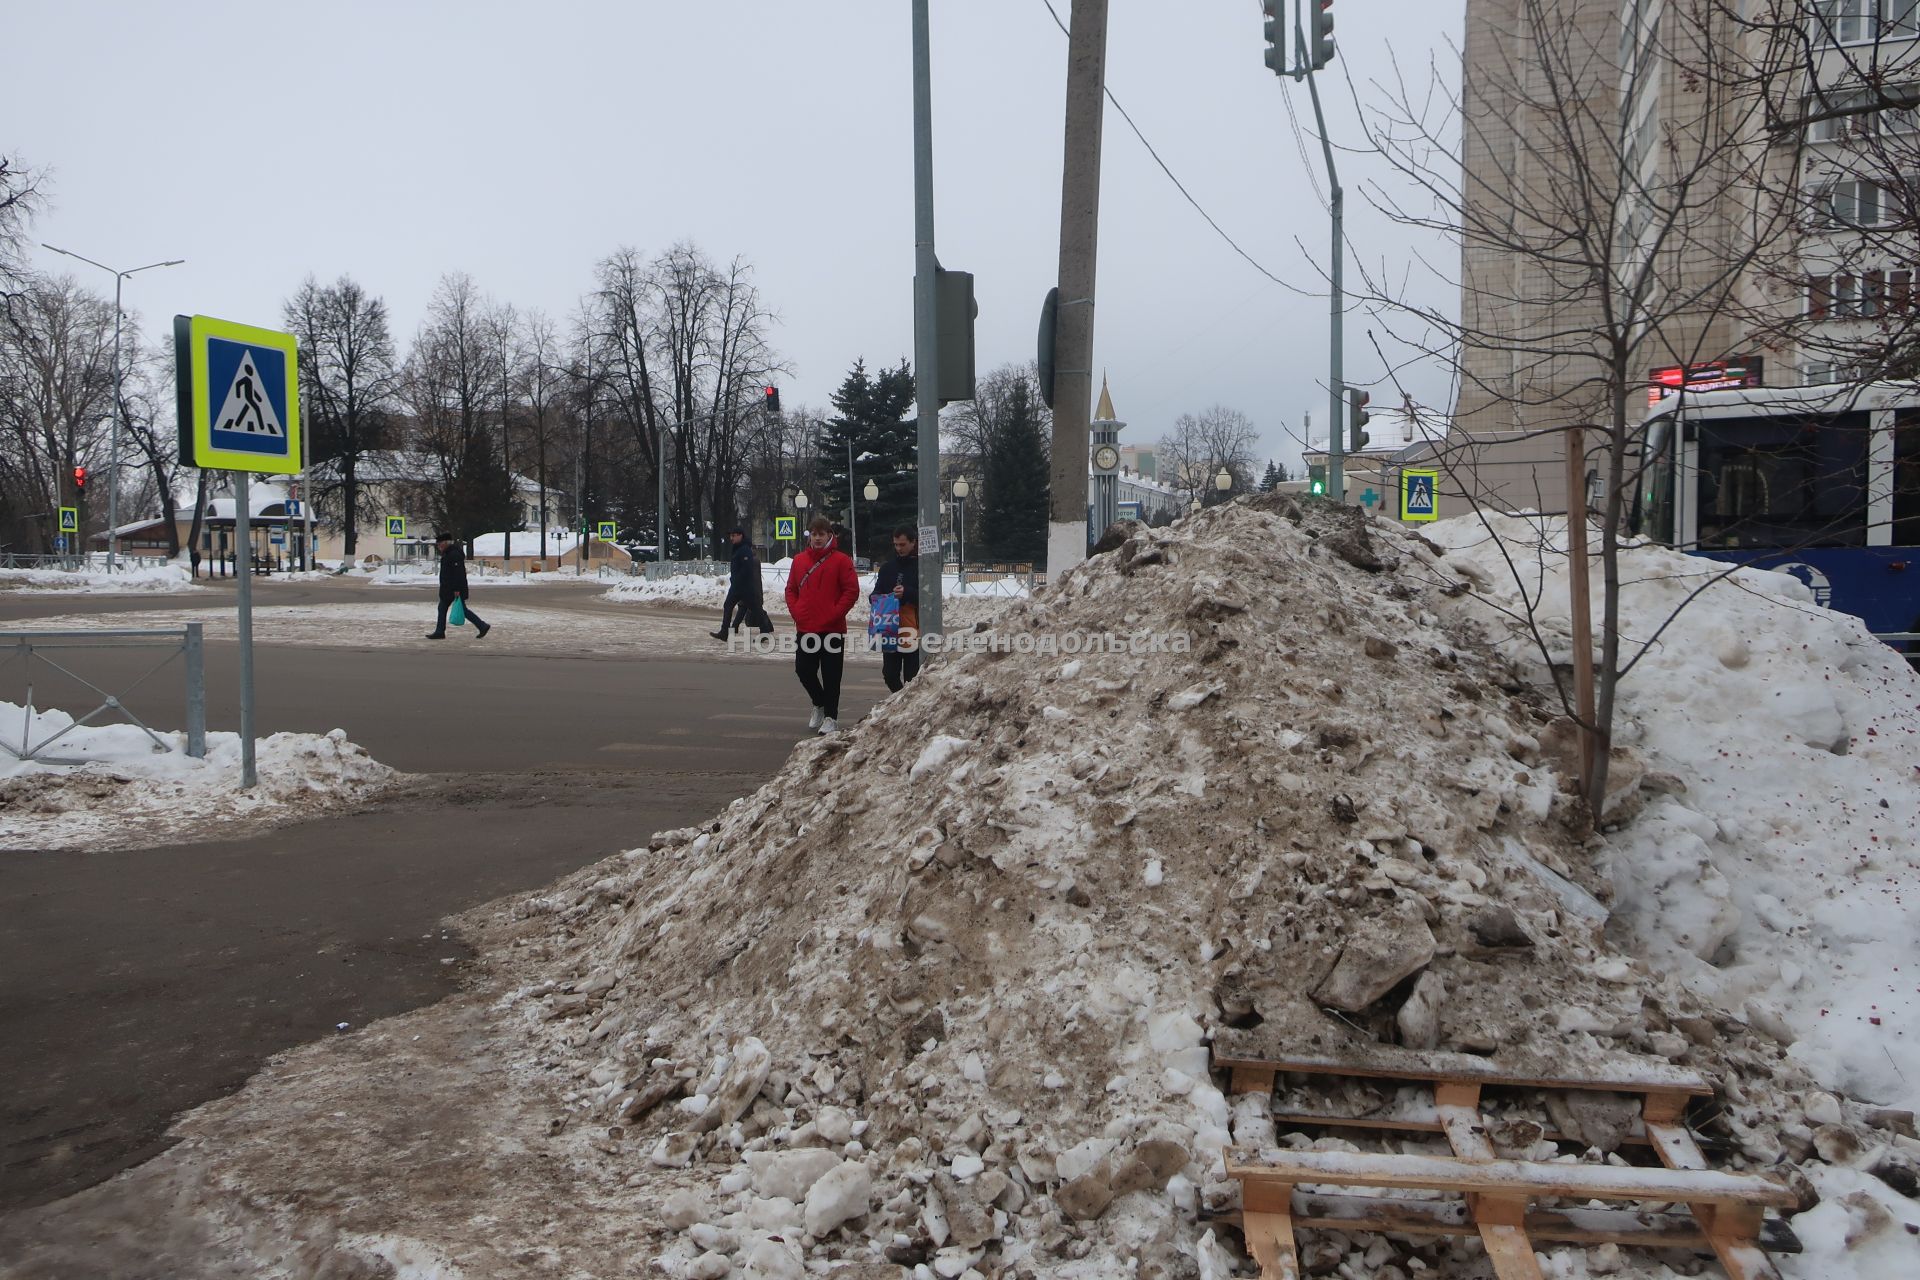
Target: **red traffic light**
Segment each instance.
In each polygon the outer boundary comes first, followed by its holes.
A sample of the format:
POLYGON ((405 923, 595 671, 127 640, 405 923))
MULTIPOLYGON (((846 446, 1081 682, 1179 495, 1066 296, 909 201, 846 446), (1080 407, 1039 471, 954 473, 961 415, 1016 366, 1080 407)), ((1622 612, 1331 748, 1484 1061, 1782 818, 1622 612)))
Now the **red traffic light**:
POLYGON ((86 467, 76 465, 73 470, 73 476, 76 489, 83 489, 85 485, 87 477, 87 471, 86 467))
POLYGON ((780 395, 778 387, 768 385, 763 388, 765 408, 770 412, 777 413, 781 412, 780 395))

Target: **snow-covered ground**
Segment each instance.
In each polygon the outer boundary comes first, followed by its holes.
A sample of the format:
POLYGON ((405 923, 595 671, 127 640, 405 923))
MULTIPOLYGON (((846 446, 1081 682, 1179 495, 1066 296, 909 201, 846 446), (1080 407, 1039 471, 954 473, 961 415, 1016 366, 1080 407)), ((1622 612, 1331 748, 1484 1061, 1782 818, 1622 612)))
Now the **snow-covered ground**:
MULTIPOLYGON (((1616 743, 1641 753, 1651 767, 1677 780, 1609 839, 1612 878, 1620 893, 1613 921, 1650 958, 1720 1004, 1788 1033, 1794 1053, 1833 1088, 1906 1110, 1920 1104, 1920 676, 1855 618, 1818 607, 1803 583, 1783 573, 1742 569, 1686 603, 1726 566, 1643 545, 1622 556, 1624 661, 1660 632, 1622 684, 1616 743)), ((1467 571, 1485 601, 1518 613, 1524 584, 1556 662, 1571 660, 1564 524, 1493 518, 1499 542, 1475 516, 1430 525, 1426 535, 1447 548, 1446 566, 1467 571), (1499 544, 1522 566, 1517 580, 1499 544)), ((1539 651, 1514 618, 1484 614, 1502 649, 1544 678, 1539 651)))
POLYGON ((29 717, 18 704, 0 702, 0 849, 127 849, 186 836, 228 832, 243 824, 289 820, 352 805, 388 781, 393 770, 373 760, 340 729, 325 735, 281 733, 259 739, 256 745, 257 786, 242 791, 239 734, 208 732, 204 758, 186 756, 184 732, 159 732, 159 742, 131 723, 73 727, 73 717, 59 710, 40 710, 29 717), (35 759, 19 759, 23 746, 42 746, 35 759))
POLYGON ((45 569, 0 569, 0 588, 11 586, 21 590, 47 594, 148 594, 192 592, 199 589, 186 568, 170 563, 124 569, 110 574, 103 569, 80 571, 45 569))

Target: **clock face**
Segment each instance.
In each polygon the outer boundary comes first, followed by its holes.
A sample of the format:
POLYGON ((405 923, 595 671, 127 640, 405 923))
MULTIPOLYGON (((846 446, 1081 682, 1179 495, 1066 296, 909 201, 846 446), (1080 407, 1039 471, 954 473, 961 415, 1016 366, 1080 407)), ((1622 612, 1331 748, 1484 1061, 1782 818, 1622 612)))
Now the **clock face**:
POLYGON ((1094 458, 1096 466, 1103 470, 1112 470, 1118 466, 1120 459, 1117 449, 1110 445, 1102 445, 1095 451, 1094 458))

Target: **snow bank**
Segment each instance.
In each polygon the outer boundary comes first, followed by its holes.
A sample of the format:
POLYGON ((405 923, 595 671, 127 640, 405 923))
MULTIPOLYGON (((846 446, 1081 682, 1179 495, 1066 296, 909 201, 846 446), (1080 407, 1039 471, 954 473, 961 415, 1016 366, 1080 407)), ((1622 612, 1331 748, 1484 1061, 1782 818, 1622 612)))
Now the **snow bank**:
MULTIPOLYGON (((1653 545, 1621 551, 1623 659, 1631 661, 1655 634, 1622 686, 1616 739, 1665 776, 1638 815, 1608 836, 1610 876, 1618 891, 1613 928, 1648 957, 1721 1006, 1785 1033, 1794 1053, 1831 1088, 1906 1110, 1920 1105, 1920 739, 1920 676, 1853 617, 1815 606, 1807 587, 1787 574, 1727 567, 1653 545)), ((1564 522, 1464 517, 1429 526, 1427 536, 1448 549, 1444 562, 1474 582, 1480 615, 1504 651, 1546 679, 1530 640, 1494 609, 1519 610, 1524 582, 1556 662, 1571 657, 1564 522)))
POLYGON ((236 733, 208 732, 205 759, 185 756, 184 732, 160 732, 165 750, 137 726, 125 724, 73 727, 73 717, 59 710, 40 710, 27 718, 23 707, 0 701, 0 731, 7 746, 18 749, 24 724, 27 743, 38 744, 60 734, 45 751, 51 759, 18 760, 12 751, 0 747, 0 847, 47 849, 127 847, 227 828, 240 821, 275 821, 352 805, 391 779, 394 771, 372 759, 339 729, 324 735, 279 732, 256 743, 257 787, 240 791, 240 737, 236 733))
POLYGON ((0 582, 16 582, 24 590, 47 594, 158 594, 200 591, 187 568, 168 562, 147 567, 131 568, 109 574, 104 571, 71 571, 47 569, 0 569, 0 582))

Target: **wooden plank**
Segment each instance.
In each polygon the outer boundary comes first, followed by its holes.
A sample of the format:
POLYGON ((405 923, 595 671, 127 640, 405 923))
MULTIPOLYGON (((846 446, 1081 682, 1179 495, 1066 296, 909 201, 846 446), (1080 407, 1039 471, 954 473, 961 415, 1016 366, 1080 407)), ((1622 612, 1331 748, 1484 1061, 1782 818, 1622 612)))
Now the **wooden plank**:
MULTIPOLYGON (((1429 1134, 1443 1134, 1445 1129, 1437 1120, 1396 1114, 1353 1116, 1332 1115, 1320 1112, 1274 1110, 1269 1114, 1277 1129, 1318 1127, 1429 1134)), ((1621 1141, 1636 1146, 1645 1146, 1649 1142, 1643 1127, 1637 1127, 1625 1135, 1621 1141)), ((1574 1140, 1558 1130, 1543 1125, 1541 1137, 1551 1142, 1569 1142, 1574 1140)))
POLYGON ((1260 1280, 1300 1280, 1301 1274, 1291 1218, 1285 1215, 1250 1212, 1245 1214, 1243 1232, 1249 1253, 1260 1266, 1260 1280))
MULTIPOLYGON (((1404 1236, 1473 1236, 1478 1232, 1462 1199, 1422 1200, 1295 1191, 1292 1199, 1294 1228, 1376 1232, 1404 1236)), ((1530 1210, 1524 1220, 1529 1236, 1539 1243, 1614 1244, 1645 1249, 1681 1249, 1710 1254, 1712 1249, 1697 1220, 1690 1213, 1653 1213, 1640 1210, 1580 1207, 1530 1210)), ((1769 1217, 1762 1224, 1760 1247, 1771 1254, 1798 1253, 1803 1247, 1784 1220, 1769 1217)), ((1239 1212, 1203 1216, 1205 1221, 1240 1225, 1239 1212)))
POLYGON ((1230 1092, 1234 1094, 1252 1093, 1269 1095, 1273 1092, 1276 1073, 1272 1070, 1254 1066, 1236 1066, 1231 1073, 1230 1092))
POLYGON ((1544 1280, 1530 1241, 1523 1227, 1482 1223, 1481 1232, 1488 1256, 1499 1280, 1544 1280))
POLYGON ((1636 1167, 1499 1160, 1471 1162, 1449 1157, 1335 1152, 1278 1152, 1255 1163, 1244 1152, 1233 1148, 1229 1154, 1228 1174, 1241 1179, 1390 1188, 1451 1190, 1466 1193, 1499 1193, 1605 1199, 1746 1204, 1783 1207, 1798 1203, 1796 1194, 1780 1182, 1763 1176, 1636 1167))
MULTIPOLYGON (((1689 1199, 1688 1204, 1730 1280, 1779 1280, 1779 1273, 1764 1251, 1756 1244, 1763 1216, 1759 1206, 1706 1203, 1689 1199)), ((1647 1127, 1652 1146, 1669 1168, 1693 1172, 1707 1168, 1705 1158, 1690 1132, 1681 1125, 1648 1120, 1647 1127)))
POLYGON ((1336 1053, 1313 1055, 1269 1052, 1244 1032, 1223 1029, 1214 1035, 1212 1063, 1218 1069, 1256 1068, 1272 1071, 1430 1082, 1444 1080, 1488 1086, 1576 1089, 1651 1094, 1711 1095, 1711 1086, 1697 1074, 1662 1060, 1634 1059, 1605 1063, 1590 1074, 1566 1074, 1546 1067, 1504 1066, 1495 1059, 1445 1051, 1414 1051, 1387 1045, 1354 1046, 1336 1053))

